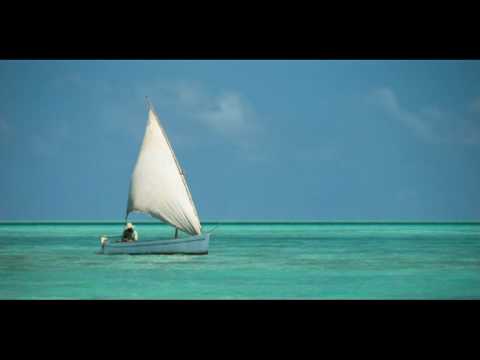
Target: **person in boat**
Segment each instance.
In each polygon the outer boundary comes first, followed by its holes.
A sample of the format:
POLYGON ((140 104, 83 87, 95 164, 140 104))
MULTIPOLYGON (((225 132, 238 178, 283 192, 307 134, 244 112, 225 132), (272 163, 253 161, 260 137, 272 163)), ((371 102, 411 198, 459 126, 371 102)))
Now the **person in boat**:
POLYGON ((128 223, 125 228, 122 238, 121 242, 126 242, 137 241, 138 239, 138 235, 136 231, 131 223, 128 223))

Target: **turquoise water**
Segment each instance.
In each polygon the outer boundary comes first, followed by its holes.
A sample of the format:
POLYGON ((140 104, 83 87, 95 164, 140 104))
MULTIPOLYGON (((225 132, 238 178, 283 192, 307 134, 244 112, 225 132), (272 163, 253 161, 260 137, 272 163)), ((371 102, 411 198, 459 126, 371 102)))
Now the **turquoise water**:
MULTIPOLYGON (((119 234, 123 225, 114 223, 12 224, 0 224, 0 299, 465 299, 480 298, 480 224, 358 224, 334 223, 222 224, 214 232, 210 241, 210 253, 206 256, 111 256, 99 255, 99 234, 119 234)), ((173 234, 172 228, 159 224, 136 224, 141 239, 167 238, 173 234)), ((213 229, 213 225, 203 225, 206 230, 213 229)))

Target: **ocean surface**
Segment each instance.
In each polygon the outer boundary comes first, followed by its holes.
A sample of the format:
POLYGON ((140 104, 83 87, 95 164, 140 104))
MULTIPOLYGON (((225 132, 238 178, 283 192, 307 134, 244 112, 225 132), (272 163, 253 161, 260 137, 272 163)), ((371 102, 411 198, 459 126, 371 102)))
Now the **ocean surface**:
MULTIPOLYGON (((121 234, 122 223, 0 223, 0 299, 476 299, 480 298, 480 223, 439 223, 433 224, 401 223, 224 223, 219 225, 211 236, 209 254, 205 256, 161 255, 137 256, 121 255, 111 256, 98 254, 100 249, 99 234, 121 234)), ((140 223, 135 225, 141 239, 170 238, 173 234, 173 229, 162 224, 140 223)), ((214 224, 204 224, 204 230, 214 229, 214 224)))

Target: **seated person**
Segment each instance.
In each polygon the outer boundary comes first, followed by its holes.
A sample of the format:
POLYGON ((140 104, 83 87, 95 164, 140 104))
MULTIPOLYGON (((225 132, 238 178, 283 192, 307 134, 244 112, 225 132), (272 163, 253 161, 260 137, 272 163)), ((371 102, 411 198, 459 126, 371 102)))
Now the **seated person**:
POLYGON ((133 226, 130 222, 126 226, 122 236, 122 242, 126 242, 137 241, 138 239, 138 235, 133 226))

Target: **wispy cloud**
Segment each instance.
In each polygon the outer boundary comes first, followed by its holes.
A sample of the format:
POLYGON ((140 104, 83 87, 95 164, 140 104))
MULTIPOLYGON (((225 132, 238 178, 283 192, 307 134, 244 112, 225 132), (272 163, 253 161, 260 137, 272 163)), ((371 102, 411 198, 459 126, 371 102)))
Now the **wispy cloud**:
MULTIPOLYGON (((246 97, 237 91, 231 90, 223 90, 216 93, 209 91, 199 82, 180 81, 173 83, 157 83, 141 90, 152 95, 151 99, 160 106, 156 110, 168 107, 173 108, 178 116, 191 123, 191 132, 205 131, 225 140, 244 154, 249 154, 255 157, 259 156, 258 152, 254 155, 263 133, 262 128, 255 110, 246 97)), ((184 134, 178 134, 174 136, 184 139, 191 139, 191 134, 187 133, 188 127, 184 127, 184 134)))
POLYGON ((212 95, 208 93, 198 84, 181 83, 175 88, 175 93, 177 97, 178 104, 196 120, 200 122, 203 126, 221 135, 228 137, 232 140, 242 141, 242 137, 255 130, 256 126, 256 118, 255 113, 252 107, 244 97, 237 92, 231 91, 224 91, 216 95, 212 95))
POLYGON ((435 141, 436 137, 431 127, 417 114, 408 111, 399 105, 396 94, 390 88, 382 88, 374 91, 372 94, 372 99, 390 115, 396 119, 402 122, 414 132, 419 137, 427 141, 435 141))
POLYGON ((237 137, 252 129, 254 125, 254 115, 253 111, 240 95, 235 93, 223 93, 212 100, 211 108, 199 113, 198 117, 204 121, 205 125, 213 130, 225 135, 236 138, 237 137))
POLYGON ((409 110, 401 105, 394 91, 387 87, 378 89, 372 92, 369 97, 373 104, 383 109, 389 116, 403 124, 412 131, 412 133, 420 139, 428 143, 470 144, 480 144, 480 125, 475 116, 474 112, 480 110, 480 98, 473 101, 464 111, 455 114, 446 110, 435 107, 428 107, 415 110, 409 110))

